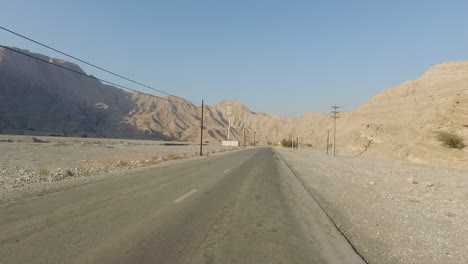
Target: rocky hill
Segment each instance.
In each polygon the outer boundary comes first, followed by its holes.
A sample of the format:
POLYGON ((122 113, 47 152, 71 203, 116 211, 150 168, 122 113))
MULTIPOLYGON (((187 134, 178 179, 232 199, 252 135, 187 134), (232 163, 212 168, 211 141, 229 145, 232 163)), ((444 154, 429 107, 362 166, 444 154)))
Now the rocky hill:
MULTIPOLYGON (((468 168, 468 152, 466 148, 462 150, 445 148, 437 139, 437 132, 444 131, 455 133, 464 138, 466 144, 468 139, 468 62, 449 62, 432 67, 419 79, 406 82, 400 85, 382 92, 365 104, 352 111, 341 113, 337 123, 337 150, 340 155, 354 156, 363 155, 388 159, 414 162, 460 168, 468 168)), ((326 130, 331 130, 332 120, 324 114, 309 114, 294 120, 295 125, 307 141, 313 142, 319 146, 325 147, 326 130)))
MULTIPOLYGON (((79 136, 121 138, 146 138, 197 141, 200 135, 200 107, 178 97, 159 98, 125 91, 99 82, 0 48, 0 134, 54 134, 79 136)), ((453 131, 468 140, 468 62, 449 62, 432 67, 420 78, 381 92, 367 103, 354 110, 340 114, 337 124, 337 150, 339 155, 356 156, 360 155, 462 168, 468 168, 468 150, 447 149, 436 140, 436 131, 453 131)), ((292 120, 251 111, 239 102, 226 100, 205 108, 204 137, 206 141, 217 142, 227 137, 227 107, 232 106, 232 138, 243 142, 244 130, 248 142, 252 143, 255 131, 256 140, 262 144, 279 142, 283 138, 300 137, 303 142, 319 148, 325 148, 328 131, 331 138, 332 120, 328 114, 312 112, 292 120)), ((78 65, 37 54, 32 55, 78 71, 83 72, 78 65)))
MULTIPOLYGON (((58 135, 121 138, 149 138, 194 141, 200 137, 200 108, 181 98, 172 96, 159 98, 123 90, 54 66, 24 56, 0 47, 0 133, 58 135)), ((227 106, 232 106, 235 114, 232 118, 231 138, 242 141, 245 127, 247 141, 253 142, 253 131, 257 131, 258 136, 262 142, 276 141, 284 136, 282 123, 291 124, 289 120, 260 113, 254 113, 238 102, 227 100, 205 108, 205 141, 220 141, 227 137, 227 106), (262 133, 264 129, 268 129, 269 133, 262 133)), ((65 67, 85 73, 78 65, 22 50, 21 51, 65 67)))

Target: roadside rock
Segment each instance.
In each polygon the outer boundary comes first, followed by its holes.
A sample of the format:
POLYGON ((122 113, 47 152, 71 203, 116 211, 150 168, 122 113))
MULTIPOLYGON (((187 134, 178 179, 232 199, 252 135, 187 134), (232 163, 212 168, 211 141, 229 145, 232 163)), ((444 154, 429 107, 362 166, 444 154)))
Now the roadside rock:
POLYGON ((431 182, 425 182, 425 186, 428 187, 432 187, 434 184, 431 182))
POLYGON ((32 142, 35 143, 47 143, 47 141, 41 140, 35 137, 32 137, 32 142))
POLYGON ((406 181, 407 183, 412 184, 416 184, 417 183, 415 179, 411 177, 409 178, 407 178, 406 181))

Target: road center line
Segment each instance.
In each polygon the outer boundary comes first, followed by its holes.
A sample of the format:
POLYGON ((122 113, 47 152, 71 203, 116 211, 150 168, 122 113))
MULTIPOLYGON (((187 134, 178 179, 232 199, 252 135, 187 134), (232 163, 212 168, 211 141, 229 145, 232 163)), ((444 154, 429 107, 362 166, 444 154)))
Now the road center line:
POLYGON ((177 203, 183 200, 197 191, 197 189, 194 189, 192 190, 180 197, 173 202, 176 203, 177 203))
POLYGON ((228 169, 224 171, 224 174, 228 173, 231 169, 228 169))

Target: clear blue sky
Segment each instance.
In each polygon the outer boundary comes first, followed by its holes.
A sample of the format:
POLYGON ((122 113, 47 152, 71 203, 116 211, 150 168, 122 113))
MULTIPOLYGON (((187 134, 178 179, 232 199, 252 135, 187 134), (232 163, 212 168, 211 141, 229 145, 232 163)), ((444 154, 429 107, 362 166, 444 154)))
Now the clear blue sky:
MULTIPOLYGON (((256 1, 191 0, 145 1, 127 1, 1 0, 1 25, 92 62, 155 87, 198 102, 203 98, 210 106, 224 99, 240 101, 255 112, 265 112, 290 118, 302 115, 309 111, 329 112, 329 106, 335 103, 342 106, 344 110, 351 110, 364 103, 381 91, 422 75, 429 67, 442 62, 468 59, 468 1, 256 1)), ((54 57, 64 57, 1 31, 0 44, 24 48, 54 57)), ((88 73, 126 85, 132 85, 87 67, 83 67, 88 73)), ((134 87, 146 92, 144 88, 134 87)))

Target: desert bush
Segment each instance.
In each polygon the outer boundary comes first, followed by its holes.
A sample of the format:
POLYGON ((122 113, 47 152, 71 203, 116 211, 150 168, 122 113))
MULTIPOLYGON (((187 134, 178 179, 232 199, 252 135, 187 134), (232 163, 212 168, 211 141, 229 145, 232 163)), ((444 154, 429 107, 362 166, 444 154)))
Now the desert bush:
POLYGON ((273 143, 269 141, 267 143, 268 146, 271 146, 273 143))
POLYGON ((167 155, 165 159, 166 160, 175 160, 179 158, 177 154, 173 153, 171 153, 167 155))
POLYGON ((306 146, 309 147, 313 147, 313 145, 309 143, 307 143, 306 146))
POLYGON ((456 134, 454 133, 441 131, 437 133, 437 139, 441 142, 447 147, 452 148, 461 149, 465 147, 465 145, 462 138, 456 134))
POLYGON ((153 157, 152 160, 148 160, 150 161, 143 163, 147 166, 150 166, 158 164, 162 162, 162 161, 157 159, 157 157, 153 157))
POLYGON ((281 144, 283 147, 287 147, 291 148, 293 146, 293 142, 291 140, 283 139, 282 141, 281 139, 281 144))
POLYGON ((90 174, 91 173, 87 170, 86 170, 82 172, 81 177, 88 177, 90 174))
POLYGON ((125 167, 129 165, 130 164, 126 161, 119 161, 118 166, 119 167, 125 167))
POLYGON ((47 169, 41 169, 39 173, 41 176, 49 176, 50 175, 50 171, 47 169))

